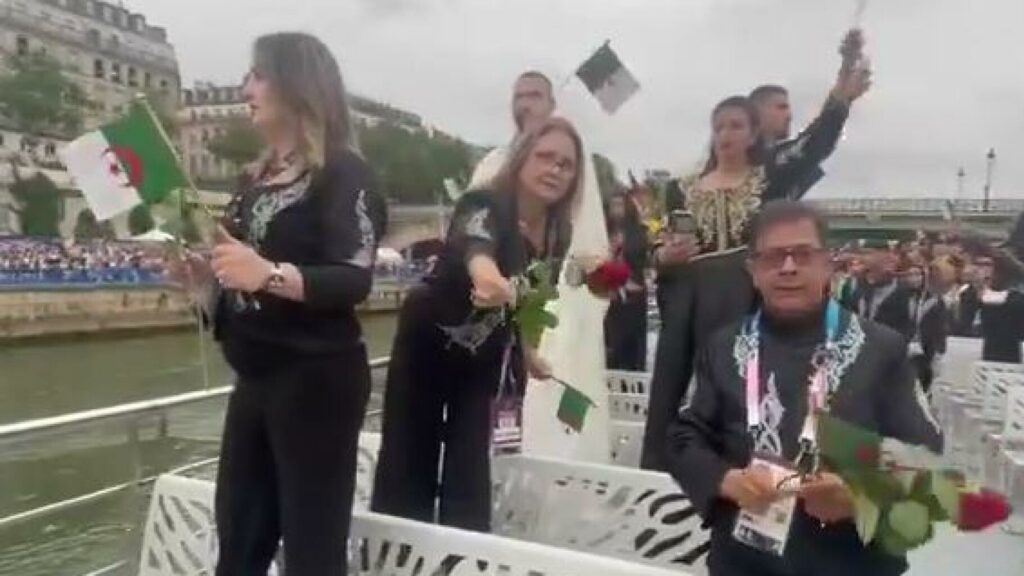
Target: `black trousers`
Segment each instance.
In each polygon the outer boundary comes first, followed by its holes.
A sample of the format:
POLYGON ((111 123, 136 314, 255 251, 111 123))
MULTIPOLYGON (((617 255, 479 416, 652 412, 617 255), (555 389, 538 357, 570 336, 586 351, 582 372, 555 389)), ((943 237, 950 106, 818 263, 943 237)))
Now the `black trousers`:
POLYGON ((929 392, 934 378, 932 366, 932 358, 926 355, 921 354, 910 357, 911 362, 915 369, 919 381, 925 394, 929 392))
POLYGON ((268 375, 241 379, 230 399, 226 418, 216 497, 216 513, 220 544, 217 576, 264 576, 283 536, 286 569, 289 576, 343 576, 347 574, 346 545, 350 525, 359 435, 370 388, 370 375, 365 347, 350 352, 312 357, 290 358, 268 375))
POLYGON ((629 295, 626 301, 615 300, 609 307, 604 323, 606 351, 606 367, 613 370, 643 371, 645 369, 647 353, 647 298, 644 292, 629 295))
POLYGON ((650 394, 648 414, 641 457, 641 469, 667 471, 667 429, 675 419, 686 397, 695 368, 696 360, 704 344, 720 329, 740 320, 754 309, 757 299, 750 275, 746 268, 746 252, 740 251, 703 260, 681 267, 664 287, 658 287, 661 294, 661 327, 657 344, 650 394))
POLYGON ((431 287, 420 287, 409 292, 401 313, 388 372, 383 423, 382 444, 377 468, 371 508, 375 512, 482 532, 490 532, 491 485, 490 468, 491 408, 500 374, 502 351, 488 343, 473 355, 455 344, 449 346, 438 326, 442 295, 434 294, 431 287))

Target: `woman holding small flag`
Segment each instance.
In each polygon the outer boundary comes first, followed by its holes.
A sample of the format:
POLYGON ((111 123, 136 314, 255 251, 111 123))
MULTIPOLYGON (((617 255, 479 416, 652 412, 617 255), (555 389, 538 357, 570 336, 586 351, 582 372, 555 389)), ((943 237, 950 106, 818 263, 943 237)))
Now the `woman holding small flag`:
POLYGON ((682 241, 658 246, 652 254, 653 265, 659 270, 658 291, 662 322, 652 384, 650 405, 641 464, 646 469, 665 470, 665 430, 686 393, 693 373, 696 355, 712 332, 749 312, 754 302, 754 289, 747 269, 745 240, 749 223, 764 202, 780 199, 796 199, 806 191, 805 182, 835 147, 853 102, 869 90, 871 73, 869 68, 857 64, 862 60, 860 34, 848 35, 842 47, 843 61, 838 78, 820 117, 794 140, 765 147, 757 106, 747 97, 736 96, 720 101, 711 114, 712 135, 710 157, 704 168, 667 188, 666 205, 690 222, 682 241))
POLYGON ((215 334, 238 380, 227 410, 216 495, 216 515, 220 542, 217 575, 265 574, 282 538, 289 575, 346 575, 346 548, 356 468, 357 443, 370 386, 368 359, 354 307, 367 297, 371 286, 373 258, 385 218, 373 194, 369 168, 350 146, 352 131, 342 79, 334 58, 318 39, 304 34, 282 33, 261 37, 255 43, 253 64, 243 87, 252 121, 268 146, 262 158, 246 170, 231 201, 212 256, 212 272, 222 289, 215 307, 215 334))
POLYGON ((583 148, 577 131, 567 120, 549 117, 526 130, 516 142, 506 162, 488 188, 465 193, 456 206, 443 253, 425 283, 410 292, 400 314, 387 381, 382 444, 373 493, 373 511, 484 532, 490 531, 490 455, 493 448, 521 437, 521 401, 528 374, 539 379, 552 376, 546 362, 537 356, 525 334, 527 327, 516 312, 524 310, 523 301, 548 290, 569 245, 572 215, 583 184, 583 148), (443 462, 439 462, 443 442, 443 462))

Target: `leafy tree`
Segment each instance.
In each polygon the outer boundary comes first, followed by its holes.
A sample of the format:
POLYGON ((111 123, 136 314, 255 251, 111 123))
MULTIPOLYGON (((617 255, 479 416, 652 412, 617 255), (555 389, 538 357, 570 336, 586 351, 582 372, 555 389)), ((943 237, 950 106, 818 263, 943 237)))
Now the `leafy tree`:
POLYGON ((153 229, 156 225, 149 207, 145 205, 140 205, 132 209, 128 217, 128 228, 131 235, 135 236, 143 234, 153 229))
POLYGON ((226 161, 237 169, 256 160, 263 148, 259 135, 249 122, 244 120, 234 120, 227 127, 224 132, 217 135, 207 143, 207 149, 216 157, 226 161))
POLYGON ((389 199, 399 202, 423 204, 436 202, 438 198, 446 198, 444 179, 449 178, 464 180, 471 169, 471 152, 469 146, 460 140, 435 134, 434 137, 422 130, 410 130, 385 122, 374 126, 364 127, 359 136, 363 153, 376 174, 380 188, 389 199))
POLYGON ((9 57, 9 73, 0 77, 0 113, 11 119, 19 131, 33 133, 49 130, 57 130, 69 135, 76 135, 81 131, 83 120, 83 110, 90 104, 81 88, 62 73, 58 62, 42 54, 9 57))
POLYGON ((30 178, 24 179, 20 177, 16 168, 12 165, 15 180, 10 189, 10 193, 16 204, 14 211, 18 215, 22 234, 30 236, 51 237, 59 236, 59 227, 61 196, 59 188, 46 176, 39 171, 30 178))
POLYGON ((169 138, 174 138, 178 129, 178 121, 176 117, 176 102, 166 95, 151 90, 146 93, 146 98, 161 125, 169 138))
POLYGON ((111 240, 115 238, 115 232, 112 225, 109 221, 102 222, 98 222, 93 212, 89 209, 85 209, 78 214, 74 231, 74 238, 79 241, 103 239, 104 240, 111 240))
POLYGON ((607 199, 617 191, 622 189, 623 185, 619 181, 616 174, 616 168, 609 158, 596 153, 592 155, 598 185, 602 198, 607 199))

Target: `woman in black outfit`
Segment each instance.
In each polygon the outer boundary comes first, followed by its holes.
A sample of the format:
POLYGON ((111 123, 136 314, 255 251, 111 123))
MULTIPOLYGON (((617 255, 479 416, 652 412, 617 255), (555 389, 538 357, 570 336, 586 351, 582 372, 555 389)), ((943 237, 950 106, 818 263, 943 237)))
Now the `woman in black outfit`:
POLYGON ((919 381, 923 390, 928 393, 935 376, 934 365, 936 357, 946 353, 947 345, 947 312, 943 299, 929 290, 930 280, 929 269, 921 264, 911 264, 903 273, 902 281, 908 292, 908 311, 910 332, 904 335, 909 342, 910 360, 915 369, 919 381))
POLYGON ((965 237, 962 241, 964 248, 974 256, 979 265, 982 276, 990 279, 980 293, 980 305, 981 335, 983 340, 982 357, 983 361, 1020 364, 1024 356, 1020 347, 1024 339, 1024 263, 1018 257, 1024 255, 1024 244, 1018 244, 1024 237, 1017 228, 1006 243, 993 247, 980 237, 965 237))
POLYGON ((253 64, 243 87, 253 124, 268 145, 263 158, 246 171, 230 203, 211 267, 222 288, 215 311, 215 333, 238 379, 227 410, 216 496, 216 514, 220 543, 218 576, 265 574, 283 536, 288 575, 343 575, 347 572, 345 548, 350 521, 358 439, 370 386, 368 359, 354 307, 369 295, 374 253, 385 219, 373 194, 369 168, 349 146, 351 128, 340 71, 326 46, 311 36, 290 33, 264 36, 255 42, 253 64))
POLYGON ((646 230, 641 221, 636 205, 626 193, 618 192, 609 199, 607 210, 608 229, 612 258, 624 260, 631 270, 630 280, 619 292, 610 295, 611 302, 604 323, 605 332, 607 367, 614 370, 643 371, 646 365, 647 349, 647 295, 645 273, 647 261, 648 245, 646 230))
POLYGON ((512 313, 531 261, 544 260, 553 264, 553 276, 570 243, 571 216, 582 181, 583 148, 574 127, 565 120, 553 117, 521 135, 489 190, 469 191, 457 204, 444 249, 431 274, 408 297, 402 309, 392 351, 385 400, 382 443, 373 493, 372 509, 377 512, 483 532, 490 531, 490 454, 493 425, 491 412, 497 400, 519 399, 520 404, 528 372, 539 379, 550 375, 550 367, 523 345, 512 313), (442 443, 444 447, 443 462, 438 463, 442 443))

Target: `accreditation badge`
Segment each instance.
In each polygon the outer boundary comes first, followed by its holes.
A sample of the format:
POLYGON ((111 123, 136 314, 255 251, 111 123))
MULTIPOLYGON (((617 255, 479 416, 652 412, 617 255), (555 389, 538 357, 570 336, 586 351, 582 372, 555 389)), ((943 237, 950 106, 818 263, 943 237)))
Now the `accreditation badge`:
POLYGON ((492 440, 491 447, 493 455, 517 454, 521 452, 523 440, 523 398, 515 395, 503 395, 492 402, 492 440))
POLYGON ((762 466, 770 470, 774 481, 787 495, 772 503, 764 513, 756 514, 740 509, 733 533, 734 539, 743 544, 764 552, 782 557, 787 544, 796 507, 796 489, 800 483, 794 469, 763 458, 754 457, 751 466, 762 466))

